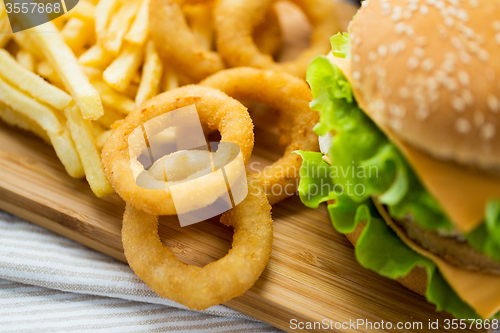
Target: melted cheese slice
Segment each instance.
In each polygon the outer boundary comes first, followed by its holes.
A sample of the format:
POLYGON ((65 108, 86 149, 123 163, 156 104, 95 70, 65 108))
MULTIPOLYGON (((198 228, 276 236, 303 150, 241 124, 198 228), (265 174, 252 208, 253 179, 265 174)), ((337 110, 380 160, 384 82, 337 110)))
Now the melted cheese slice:
POLYGON ((500 276, 469 271, 457 267, 450 264, 428 251, 422 248, 409 239, 400 227, 395 224, 388 214, 384 207, 379 204, 374 200, 378 210, 388 225, 396 232, 398 236, 406 245, 419 254, 433 261, 447 282, 462 300, 468 304, 484 319, 491 317, 500 311, 500 276))
MULTIPOLYGON (((460 165, 451 161, 439 160, 408 144, 400 139, 387 127, 377 122, 372 118, 380 128, 399 149, 405 157, 424 186, 430 193, 436 199, 458 229, 464 233, 469 233, 483 223, 486 204, 491 198, 500 198, 500 179, 490 175, 460 165)), ((349 82, 353 82, 350 67, 350 60, 333 57, 330 53, 329 60, 340 68, 349 82)), ((355 97, 360 107, 371 118, 368 106, 361 93, 353 88, 355 97)))

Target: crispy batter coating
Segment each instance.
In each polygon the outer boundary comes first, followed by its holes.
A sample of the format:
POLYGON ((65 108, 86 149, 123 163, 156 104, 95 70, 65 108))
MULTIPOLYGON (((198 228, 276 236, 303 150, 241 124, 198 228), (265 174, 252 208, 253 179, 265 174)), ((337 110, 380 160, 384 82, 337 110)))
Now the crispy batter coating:
POLYGON ((271 207, 258 180, 249 175, 248 179, 249 193, 245 200, 233 209, 222 215, 220 222, 234 228, 233 244, 232 248, 226 256, 203 267, 188 265, 179 261, 173 252, 162 244, 158 234, 158 217, 138 210, 131 205, 127 204, 123 222, 122 237, 125 254, 130 266, 140 278, 161 296, 178 302, 192 309, 202 310, 211 306, 223 303, 242 294, 254 284, 263 271, 270 257, 273 239, 273 232, 271 214, 271 207))
MULTIPOLYGON (((245 107, 240 103, 218 90, 199 86, 185 86, 180 88, 158 95, 127 116, 123 123, 111 134, 102 151, 102 158, 106 174, 112 185, 120 197, 125 201, 138 209, 151 214, 162 215, 171 215, 176 214, 175 208, 170 191, 166 189, 148 189, 138 186, 135 179, 129 154, 129 136, 134 130, 149 120, 168 112, 190 105, 196 105, 201 124, 207 124, 209 128, 219 130, 222 138, 220 142, 231 142, 236 144, 240 147, 243 159, 246 165, 253 149, 254 139, 252 121, 245 107)), ((198 187, 197 192, 201 192, 198 187)))
POLYGON ((222 71, 204 80, 199 84, 221 90, 236 99, 266 104, 280 113, 279 122, 281 136, 280 143, 286 146, 284 156, 261 172, 257 176, 262 183, 267 194, 269 201, 272 205, 295 193, 298 185, 299 173, 302 162, 301 157, 293 152, 297 150, 312 151, 319 151, 318 139, 313 129, 319 118, 318 113, 310 109, 309 102, 313 99, 310 90, 306 82, 292 75, 282 72, 241 67, 222 71))

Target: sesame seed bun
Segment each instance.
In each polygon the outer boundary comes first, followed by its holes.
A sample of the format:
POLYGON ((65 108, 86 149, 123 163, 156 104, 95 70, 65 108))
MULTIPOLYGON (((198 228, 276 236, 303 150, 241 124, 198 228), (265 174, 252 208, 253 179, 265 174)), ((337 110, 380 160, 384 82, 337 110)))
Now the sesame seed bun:
POLYGON ((500 2, 472 0, 455 2, 438 0, 419 1, 397 0, 367 0, 351 25, 352 72, 354 88, 361 93, 368 107, 365 111, 375 122, 391 128, 400 138, 440 159, 448 159, 486 169, 500 170, 500 47, 500 2))

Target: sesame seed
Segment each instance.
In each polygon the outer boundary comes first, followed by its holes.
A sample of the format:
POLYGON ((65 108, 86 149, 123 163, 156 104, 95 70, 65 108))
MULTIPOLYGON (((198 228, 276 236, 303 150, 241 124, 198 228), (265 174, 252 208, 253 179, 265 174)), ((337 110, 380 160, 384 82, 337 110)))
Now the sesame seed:
POLYGON ((405 98, 409 98, 411 96, 411 92, 410 91, 407 87, 403 86, 404 87, 399 88, 398 92, 399 92, 400 97, 405 98))
POLYGON ((461 70, 458 72, 458 76, 459 80, 462 84, 462 85, 467 86, 470 84, 470 80, 469 76, 467 72, 463 70, 461 70))
POLYGON ((455 65, 453 60, 447 60, 442 63, 441 67, 445 72, 450 73, 454 71, 455 65))
POLYGON ((478 7, 479 5, 479 1, 477 0, 471 0, 469 1, 472 7, 478 7))
POLYGON ((401 18, 403 10, 402 7, 398 6, 395 6, 392 13, 391 18, 394 21, 399 21, 401 18))
POLYGON ((375 52, 373 51, 371 51, 368 56, 369 60, 373 62, 374 61, 376 60, 377 56, 375 52))
POLYGON ((474 123, 476 126, 477 127, 481 126, 484 122, 485 121, 485 117, 484 114, 478 111, 474 113, 474 123))
POLYGON ((461 50, 459 54, 460 60, 465 64, 469 64, 471 60, 471 56, 466 52, 467 51, 461 50))
POLYGON ((416 44, 420 46, 425 46, 427 44, 427 40, 425 36, 418 36, 416 40, 416 44))
POLYGON ((395 30, 396 34, 400 35, 401 34, 405 31, 405 23, 403 22, 398 22, 395 26, 395 30))
POLYGON ((462 98, 458 97, 454 97, 452 100, 452 106, 455 110, 459 112, 463 112, 465 110, 466 104, 464 100, 462 98))
POLYGON ((408 7, 408 10, 412 11, 416 11, 419 7, 417 2, 415 2, 411 3, 408 7))
POLYGON ((462 9, 460 9, 457 14, 458 19, 462 21, 467 22, 469 19, 469 15, 462 9))
POLYGON ((493 26, 494 30, 499 31, 500 31, 500 20, 497 20, 493 22, 493 26))
POLYGON ((387 46, 383 45, 380 45, 378 48, 378 54, 382 57, 384 57, 387 53, 387 46))
POLYGON ((464 118, 458 118, 455 124, 456 130, 460 133, 465 134, 469 132, 471 128, 471 126, 468 120, 464 118))
POLYGON ((455 36, 451 38, 451 40, 452 44, 455 48, 460 49, 464 46, 463 45, 459 38, 455 36))
POLYGON ((412 15, 412 12, 410 11, 405 11, 403 15, 403 18, 407 20, 411 19, 412 15))
POLYGON ((370 1, 367 0, 363 1, 362 5, 363 7, 367 7, 369 3, 369 2, 370 1))
POLYGON ((435 74, 436 79, 440 82, 443 83, 445 82, 447 78, 447 73, 440 69, 438 69, 435 74))
POLYGON ((433 69, 434 65, 433 59, 427 58, 422 62, 422 67, 425 71, 429 71, 433 69))
POLYGON ((423 15, 427 15, 429 11, 428 7, 424 5, 421 5, 420 8, 420 13, 423 15))
POLYGON ((454 19, 450 17, 447 17, 445 20, 445 25, 449 27, 452 27, 454 23, 454 19))
POLYGON ((426 119, 429 115, 430 113, 428 107, 425 105, 419 105, 417 111, 417 118, 421 120, 422 120, 426 119))
POLYGON ((402 122, 400 120, 396 119, 392 119, 390 123, 391 123, 391 127, 395 130, 397 131, 401 130, 402 126, 402 122))
POLYGON ((415 49, 414 47, 414 53, 417 57, 422 58, 425 54, 425 53, 424 49, 420 47, 416 47, 415 49))
POLYGON ((356 80, 359 80, 361 77, 361 73, 359 71, 355 71, 353 74, 353 78, 356 80))
POLYGON ((500 103, 499 99, 495 96, 490 94, 487 99, 487 103, 489 108, 493 113, 498 113, 496 112, 500 111, 500 103))
POLYGON ((419 59, 417 57, 413 56, 411 57, 410 57, 407 64, 409 69, 413 70, 414 69, 418 67, 419 63, 419 59))
POLYGON ((375 110, 377 112, 383 112, 385 109, 385 103, 383 99, 378 99, 375 103, 374 111, 375 110))
POLYGON ((447 78, 444 83, 446 88, 450 91, 453 91, 457 89, 458 87, 458 85, 455 79, 451 78, 447 78))
POLYGON ((353 57, 354 62, 359 62, 360 60, 360 56, 357 54, 356 53, 353 57))
POLYGON ((489 140, 493 138, 496 134, 496 129, 494 124, 490 123, 485 123, 481 128, 481 137, 485 140, 489 140))
POLYGON ((463 90, 462 92, 462 96, 463 100, 468 104, 466 105, 472 105, 474 102, 474 98, 470 90, 463 90))
POLYGON ((490 57, 488 52, 484 49, 480 49, 479 53, 479 57, 483 62, 487 62, 489 60, 489 56, 490 57))
POLYGON ((495 35, 495 39, 496 43, 500 45, 500 33, 498 33, 495 35))

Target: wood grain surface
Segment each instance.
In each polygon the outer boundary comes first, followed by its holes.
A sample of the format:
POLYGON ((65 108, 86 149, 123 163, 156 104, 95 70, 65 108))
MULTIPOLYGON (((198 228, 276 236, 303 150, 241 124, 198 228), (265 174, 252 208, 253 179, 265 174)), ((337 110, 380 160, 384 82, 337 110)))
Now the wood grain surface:
MULTIPOLYGON (((417 330, 395 328, 398 322, 422 322, 424 328, 417 331, 426 332, 429 320, 440 320, 440 329, 431 332, 449 332, 443 329, 444 319, 451 317, 445 313, 436 313, 434 308, 421 297, 406 289, 394 281, 383 278, 372 272, 362 268, 355 260, 352 246, 344 236, 335 232, 330 222, 325 205, 316 210, 307 209, 295 195, 273 207, 274 233, 275 238, 272 257, 265 271, 255 285, 242 296, 229 301, 226 305, 289 332, 337 331, 342 332, 374 332, 365 326, 357 330, 348 328, 322 330, 316 325, 316 329, 305 330, 293 329, 290 321, 305 322, 320 322, 324 320, 330 325, 363 319, 372 322, 391 322, 395 327, 388 332, 412 332, 417 330)), ((52 149, 33 135, 10 127, 0 122, 0 208, 124 262, 120 231, 124 204, 118 196, 114 195, 101 199, 95 197, 84 180, 76 180, 68 176, 52 149)), ((189 264, 204 265, 225 255, 231 246, 232 230, 222 225, 215 219, 181 228, 176 217, 162 217, 160 221, 160 235, 165 245, 173 249, 179 258, 189 264)), ((261 168, 279 157, 283 150, 277 144, 277 134, 270 118, 254 113, 256 125, 256 146, 253 159, 261 168)), ((350 11, 345 17, 352 16, 353 8, 345 8, 350 11)), ((307 28, 301 30, 307 39, 307 28)))

